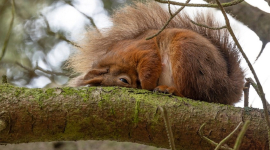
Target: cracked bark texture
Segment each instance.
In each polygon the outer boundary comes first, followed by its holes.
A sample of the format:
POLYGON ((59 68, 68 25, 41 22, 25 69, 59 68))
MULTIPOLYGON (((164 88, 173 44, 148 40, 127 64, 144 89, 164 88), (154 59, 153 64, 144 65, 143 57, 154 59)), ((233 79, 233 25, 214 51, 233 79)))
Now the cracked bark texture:
MULTIPOLYGON (((247 26, 257 34, 262 42, 262 49, 264 49, 267 43, 270 42, 270 14, 263 11, 257 8, 250 5, 244 1, 244 2, 241 3, 233 6, 231 7, 225 7, 226 12, 227 12, 233 16, 238 20, 247 26)), ((209 3, 216 3, 216 1, 214 0, 203 0, 209 3)), ((229 2, 233 0, 220 0, 220 2, 224 3, 225 2, 229 2)), ((269 7, 270 5, 270 1, 268 1, 269 7)))
MULTIPOLYGON (((197 133, 200 126, 205 122, 207 123, 204 129, 204 135, 216 142, 218 142, 228 135, 238 124, 238 123, 247 119, 251 119, 251 124, 243 140, 243 143, 240 149, 248 149, 257 150, 267 149, 267 129, 262 110, 250 108, 237 108, 230 106, 203 102, 162 94, 158 94, 143 90, 114 87, 90 87, 72 88, 66 87, 62 88, 40 89, 28 89, 5 84, 0 86, 0 119, 6 123, 6 127, 0 132, 0 143, 15 143, 55 141, 94 140, 108 140, 133 142, 160 147, 169 148, 163 117, 159 111, 158 106, 166 106, 171 123, 177 149, 194 149, 198 150, 202 149, 214 149, 211 145, 202 140, 197 133)), ((226 143, 230 146, 234 145, 236 135, 226 143)))

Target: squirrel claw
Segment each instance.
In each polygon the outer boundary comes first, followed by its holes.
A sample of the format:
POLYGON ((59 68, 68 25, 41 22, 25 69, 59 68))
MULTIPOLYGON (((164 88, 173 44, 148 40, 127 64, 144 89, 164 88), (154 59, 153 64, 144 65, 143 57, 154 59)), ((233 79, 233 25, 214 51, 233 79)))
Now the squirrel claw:
POLYGON ((156 92, 160 92, 161 93, 174 95, 179 96, 183 96, 176 90, 177 89, 173 87, 169 87, 165 85, 162 85, 158 86, 152 91, 156 92))

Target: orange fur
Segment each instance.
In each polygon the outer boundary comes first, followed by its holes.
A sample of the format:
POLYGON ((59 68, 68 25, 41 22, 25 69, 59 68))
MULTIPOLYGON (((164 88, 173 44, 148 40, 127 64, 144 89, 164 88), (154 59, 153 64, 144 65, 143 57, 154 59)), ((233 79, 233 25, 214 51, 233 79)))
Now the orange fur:
MULTIPOLYGON (((81 86, 85 85, 98 86, 119 86, 152 90, 169 93, 194 99, 225 104, 232 104, 240 100, 242 93, 244 75, 242 70, 239 65, 238 51, 233 44, 229 42, 229 36, 226 31, 212 30, 194 25, 189 20, 186 14, 177 15, 170 23, 167 28, 154 38, 150 40, 144 40, 148 37, 158 32, 158 31, 170 17, 168 13, 161 8, 158 4, 152 2, 146 4, 138 3, 134 6, 128 6, 116 12, 113 17, 114 26, 100 34, 94 31, 90 31, 89 37, 84 48, 69 59, 69 65, 76 71, 83 74, 75 79, 71 82, 71 86, 81 86)), ((212 15, 208 14, 205 16, 198 14, 194 20, 209 26, 220 26, 214 20, 212 15)))

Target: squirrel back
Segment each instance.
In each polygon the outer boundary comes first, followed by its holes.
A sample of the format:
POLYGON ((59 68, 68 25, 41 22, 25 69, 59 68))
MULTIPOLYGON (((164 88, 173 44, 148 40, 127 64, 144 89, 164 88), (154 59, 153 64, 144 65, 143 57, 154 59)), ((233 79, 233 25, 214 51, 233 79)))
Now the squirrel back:
MULTIPOLYGON (((234 44, 230 41, 228 32, 224 29, 220 30, 213 30, 203 27, 195 25, 191 22, 188 15, 182 12, 172 19, 165 30, 158 36, 150 40, 144 40, 148 37, 153 35, 159 31, 170 18, 170 14, 155 2, 145 3, 137 3, 132 6, 127 6, 115 12, 112 18, 113 26, 100 32, 95 30, 89 31, 80 51, 74 54, 68 61, 68 64, 75 72, 83 74, 70 82, 71 86, 93 85, 110 86, 121 86, 146 89, 172 93, 176 95, 204 101, 228 104, 232 104, 239 101, 242 94, 244 74, 240 67, 240 63, 238 51, 234 44)), ((210 13, 197 13, 193 19, 196 22, 212 27, 219 27, 220 25, 210 13)))

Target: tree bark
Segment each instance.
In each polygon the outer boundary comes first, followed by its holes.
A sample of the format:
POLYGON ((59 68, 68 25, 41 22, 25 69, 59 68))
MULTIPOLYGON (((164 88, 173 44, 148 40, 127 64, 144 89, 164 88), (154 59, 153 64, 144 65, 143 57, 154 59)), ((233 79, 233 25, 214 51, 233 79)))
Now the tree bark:
MULTIPOLYGON (((211 145, 201 139, 198 133, 199 127, 205 122, 207 123, 203 131, 205 136, 211 139, 217 143, 227 136, 240 122, 250 118, 251 123, 245 135, 242 145, 240 149, 267 149, 267 131, 266 124, 262 110, 250 108, 238 108, 231 106, 202 102, 168 95, 153 93, 151 91, 114 87, 93 87, 71 88, 29 89, 5 84, 0 86, 0 143, 4 144, 9 143, 40 142, 51 141, 96 140, 109 140, 134 142, 159 147, 169 148, 169 145, 163 118, 157 106, 163 106, 167 108, 171 123, 177 149, 214 149, 211 145)), ((226 143, 232 147, 237 136, 236 135, 226 143)))

